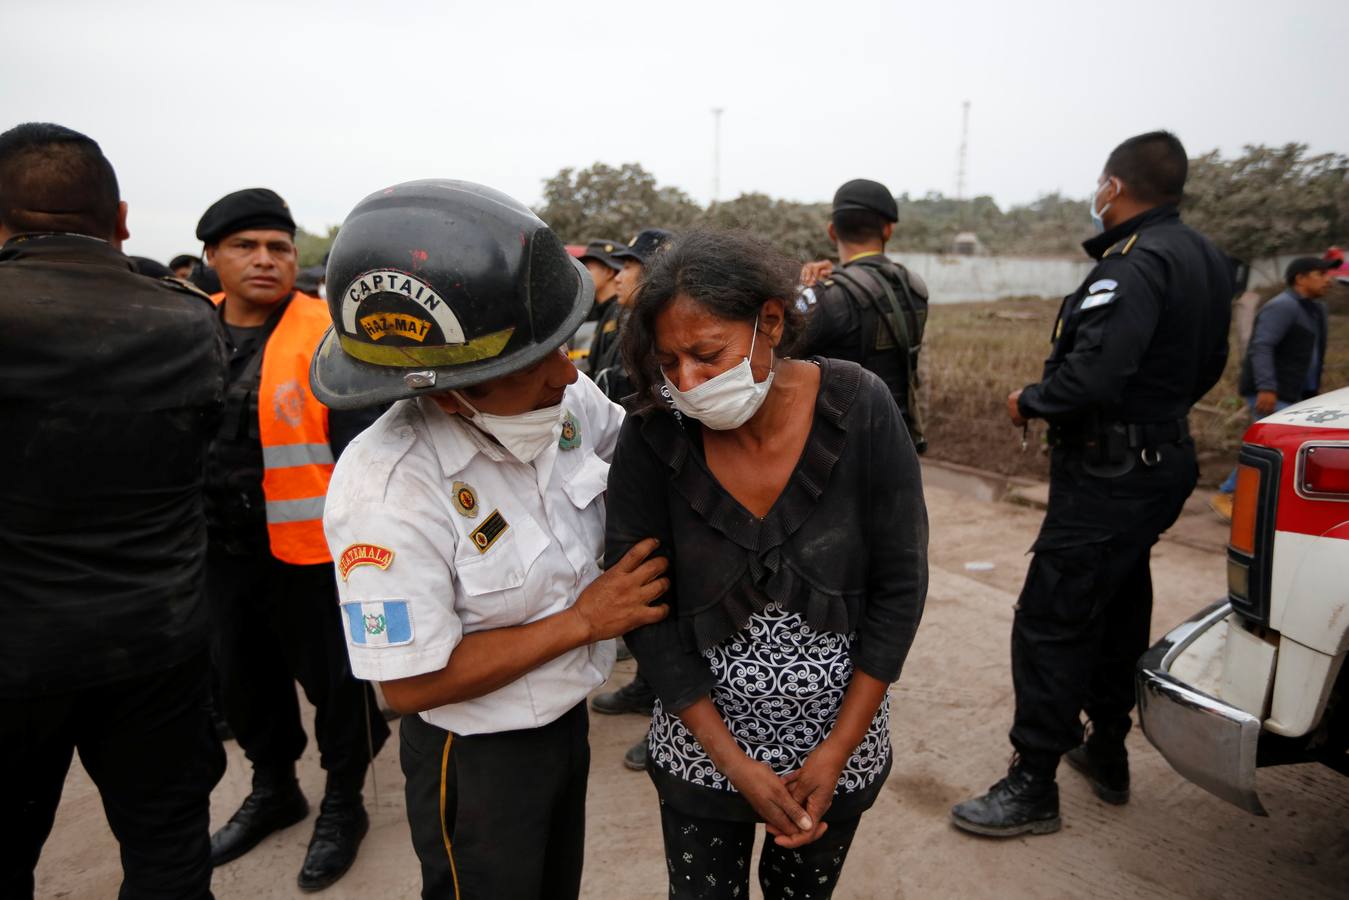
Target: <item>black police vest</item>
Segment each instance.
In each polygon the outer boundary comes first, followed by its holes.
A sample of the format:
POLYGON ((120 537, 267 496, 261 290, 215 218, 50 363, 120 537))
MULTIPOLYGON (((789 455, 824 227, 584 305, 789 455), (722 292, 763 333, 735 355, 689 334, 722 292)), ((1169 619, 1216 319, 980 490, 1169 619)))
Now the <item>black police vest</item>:
POLYGON ((825 355, 854 360, 881 378, 895 399, 917 446, 925 447, 916 394, 918 385, 917 364, 928 311, 928 299, 912 289, 906 269, 890 260, 872 261, 844 265, 831 274, 832 287, 842 292, 858 313, 859 321, 855 348, 829 347, 812 348, 825 355))
POLYGON ((242 345, 234 348, 232 340, 228 385, 219 429, 208 453, 205 496, 207 520, 212 542, 229 553, 240 554, 270 552, 263 487, 264 463, 259 424, 258 397, 262 365, 266 344, 289 303, 285 301, 270 315, 265 325, 242 345))

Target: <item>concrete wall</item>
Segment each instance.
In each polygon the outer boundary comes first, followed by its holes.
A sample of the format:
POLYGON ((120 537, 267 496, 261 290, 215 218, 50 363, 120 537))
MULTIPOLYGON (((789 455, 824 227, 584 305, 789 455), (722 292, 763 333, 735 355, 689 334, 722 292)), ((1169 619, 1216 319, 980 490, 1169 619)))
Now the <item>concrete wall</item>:
MULTIPOLYGON (((901 252, 893 252, 888 255, 919 275, 927 283, 933 304, 994 300, 1014 296, 1061 297, 1074 291, 1088 275, 1094 264, 1084 255, 1077 258, 991 256, 966 256, 947 254, 901 252)), ((1284 255, 1258 260, 1253 264, 1249 285, 1252 289, 1281 283, 1284 267, 1296 256, 1320 253, 1284 255)))
POLYGON ((1015 296, 1060 297, 1075 290, 1091 270, 1093 263, 1084 256, 1078 259, 1038 257, 980 256, 896 252, 888 255, 921 277, 927 283, 933 304, 991 300, 1015 296))

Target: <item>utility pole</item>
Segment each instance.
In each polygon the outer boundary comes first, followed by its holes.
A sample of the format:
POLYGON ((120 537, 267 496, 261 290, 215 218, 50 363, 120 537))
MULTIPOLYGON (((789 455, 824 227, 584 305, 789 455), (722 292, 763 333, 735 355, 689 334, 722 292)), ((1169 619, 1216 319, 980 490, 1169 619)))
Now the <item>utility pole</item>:
POLYGON ((715 106, 711 111, 714 118, 714 144, 712 202, 718 202, 720 195, 720 182, 721 118, 724 108, 715 106))
POLYGON ((963 200, 965 192, 966 166, 970 101, 964 100, 962 106, 962 127, 961 140, 958 157, 958 166, 956 192, 956 200, 963 200))

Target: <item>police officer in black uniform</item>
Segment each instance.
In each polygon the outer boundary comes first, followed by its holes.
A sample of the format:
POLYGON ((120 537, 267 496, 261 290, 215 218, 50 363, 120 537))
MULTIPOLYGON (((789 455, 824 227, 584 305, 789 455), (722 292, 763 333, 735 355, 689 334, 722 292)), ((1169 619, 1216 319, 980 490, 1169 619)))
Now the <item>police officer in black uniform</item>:
POLYGON ((369 686, 353 677, 346 657, 335 576, 319 519, 331 465, 351 440, 379 416, 380 408, 322 411, 305 386, 309 360, 328 325, 326 303, 296 289, 295 223, 284 200, 270 189, 252 188, 226 194, 204 213, 196 230, 225 287, 217 310, 229 355, 223 416, 207 457, 205 492, 208 531, 207 592, 212 607, 214 660, 219 676, 225 718, 253 768, 252 790, 235 813, 211 838, 212 862, 219 867, 247 853, 268 835, 308 817, 309 805, 297 782, 296 765, 307 743, 295 689, 297 680, 315 709, 314 730, 327 780, 311 840, 296 880, 302 891, 321 890, 340 878, 353 862, 368 826, 362 791, 369 764, 390 734, 369 686), (312 470, 317 501, 272 496, 273 487, 312 470), (301 432, 303 442, 274 443, 273 432, 304 424, 311 416, 322 419, 323 428, 301 432), (299 516, 274 515, 299 508, 299 516))
POLYGON ((614 302, 617 296, 617 278, 624 266, 623 259, 614 255, 628 248, 614 240, 597 240, 589 243, 579 259, 589 272, 595 287, 595 305, 588 319, 597 322, 589 349, 587 366, 604 353, 609 346, 616 342, 618 330, 618 304, 614 302))
POLYGON ((994 836, 1054 832, 1061 826, 1055 771, 1063 753, 1104 801, 1120 805, 1128 800, 1129 780, 1125 737, 1131 726, 1135 663, 1148 644, 1152 595, 1149 560, 1151 546, 1177 518, 1198 477, 1195 450, 1186 421, 1191 407, 1217 382, 1225 366, 1233 280, 1230 262, 1206 238, 1182 223, 1179 214, 1188 161, 1180 141, 1168 132, 1152 132, 1127 139, 1110 154, 1092 200, 1092 215, 1102 233, 1083 244, 1098 265, 1061 307, 1042 380, 1008 396, 1009 418, 1020 427, 1030 418, 1047 419, 1052 450, 1050 502, 1013 620, 1012 663, 1016 708, 1010 738, 1016 752, 1008 774, 984 795, 955 805, 952 821, 963 830, 994 836), (1084 744, 1081 712, 1091 721, 1084 744))
POLYGON ((803 288, 797 307, 809 317, 800 352, 802 356, 816 355, 854 361, 878 375, 891 391, 920 454, 926 449, 916 398, 916 365, 928 309, 928 290, 921 278, 887 257, 884 251, 898 217, 896 200, 884 184, 857 178, 842 185, 835 194, 828 235, 835 244, 842 265, 836 268, 828 260, 806 264, 801 273, 803 288))
MULTIPOLYGON (((612 325, 608 339, 591 358, 589 370, 592 378, 609 399, 619 402, 634 392, 619 355, 618 337, 625 312, 631 305, 645 266, 652 256, 666 246, 673 236, 671 232, 656 228, 649 228, 638 232, 627 246, 618 246, 611 256, 622 263, 622 268, 614 277, 615 298, 613 302, 612 325)), ((602 322, 597 334, 601 334, 604 326, 602 322)))
POLYGON ((209 688, 208 613, 201 586, 207 541, 201 487, 204 460, 225 389, 225 357, 209 299, 181 281, 143 277, 119 248, 127 233, 115 173, 95 141, 56 124, 20 124, 0 136, 0 428, 0 620, 0 768, 7 776, 0 807, 0 898, 33 897, 34 869, 55 815, 74 749, 99 792, 109 824, 120 845, 123 869, 122 898, 210 897, 209 794, 225 769, 224 754, 206 715, 209 688))

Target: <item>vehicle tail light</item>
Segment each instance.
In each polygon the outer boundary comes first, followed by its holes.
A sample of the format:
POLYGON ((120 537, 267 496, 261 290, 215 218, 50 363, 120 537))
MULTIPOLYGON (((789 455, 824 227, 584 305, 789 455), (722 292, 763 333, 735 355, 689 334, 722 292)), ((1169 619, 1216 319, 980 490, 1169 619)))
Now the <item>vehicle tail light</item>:
POLYGON ((1339 445, 1308 445, 1303 451, 1300 488, 1303 493, 1316 498, 1339 499, 1349 499, 1349 446, 1339 445))
POLYGON ((1242 464, 1238 466, 1236 491, 1234 495, 1229 543, 1231 547, 1247 555, 1255 555, 1256 524, 1259 505, 1261 474, 1260 470, 1250 465, 1242 464))
POLYGON ((1237 483, 1233 504, 1231 528, 1228 549, 1228 595, 1233 608, 1249 622, 1267 623, 1270 610, 1271 567, 1282 465, 1282 454, 1276 449, 1245 443, 1238 456, 1237 483))

